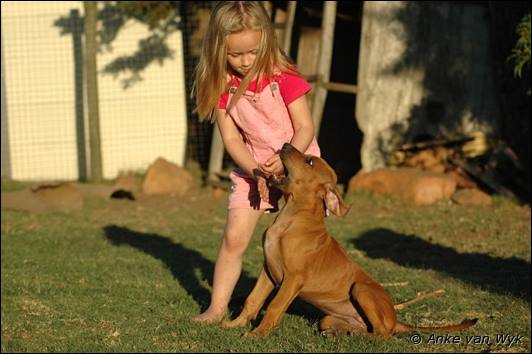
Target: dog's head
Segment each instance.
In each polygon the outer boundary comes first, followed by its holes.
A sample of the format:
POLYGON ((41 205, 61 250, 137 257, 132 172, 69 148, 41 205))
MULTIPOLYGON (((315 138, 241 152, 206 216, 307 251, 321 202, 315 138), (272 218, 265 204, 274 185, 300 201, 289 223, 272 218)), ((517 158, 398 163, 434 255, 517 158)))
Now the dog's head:
POLYGON ((323 201, 326 211, 329 211, 338 216, 343 216, 348 212, 349 208, 343 201, 340 195, 336 189, 337 176, 333 169, 322 159, 312 155, 305 155, 289 144, 285 142, 279 154, 285 168, 285 176, 279 178, 273 177, 269 179, 269 184, 279 189, 287 196, 291 196, 296 203, 323 201))

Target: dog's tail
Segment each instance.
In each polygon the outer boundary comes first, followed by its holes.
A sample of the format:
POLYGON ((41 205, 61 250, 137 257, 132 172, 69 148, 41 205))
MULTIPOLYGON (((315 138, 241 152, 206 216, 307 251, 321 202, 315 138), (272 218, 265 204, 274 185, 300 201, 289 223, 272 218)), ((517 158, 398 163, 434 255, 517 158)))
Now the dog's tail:
POLYGON ((421 332, 454 332, 461 331, 470 327, 476 324, 478 320, 477 318, 473 319, 465 319, 460 323, 451 325, 436 327, 421 327, 409 325, 401 322, 397 321, 396 326, 393 333, 403 333, 416 331, 421 332))

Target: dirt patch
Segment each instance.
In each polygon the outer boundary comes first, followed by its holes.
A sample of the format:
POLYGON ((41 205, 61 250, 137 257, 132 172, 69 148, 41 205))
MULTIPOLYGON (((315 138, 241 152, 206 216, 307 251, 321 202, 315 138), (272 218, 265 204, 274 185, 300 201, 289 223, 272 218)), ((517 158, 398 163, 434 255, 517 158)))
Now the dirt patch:
POLYGON ((59 211, 66 212, 76 210, 81 210, 83 205, 83 199, 81 191, 75 184, 69 183, 60 183, 58 184, 51 184, 41 185, 21 191, 2 193, 1 201, 3 207, 11 209, 40 213, 54 211, 59 211))

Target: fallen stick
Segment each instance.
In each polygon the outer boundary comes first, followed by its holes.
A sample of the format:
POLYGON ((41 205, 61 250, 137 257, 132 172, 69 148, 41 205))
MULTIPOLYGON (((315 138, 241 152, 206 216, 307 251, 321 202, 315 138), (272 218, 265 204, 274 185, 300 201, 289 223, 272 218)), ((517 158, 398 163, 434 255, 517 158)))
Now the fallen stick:
POLYGON ((441 296, 445 294, 445 290, 441 289, 429 293, 425 292, 421 293, 414 298, 412 299, 399 304, 395 304, 394 307, 395 310, 400 310, 413 304, 432 297, 436 297, 441 296))
POLYGON ((392 287, 401 286, 405 286, 409 284, 409 282, 395 282, 393 283, 382 283, 381 286, 386 287, 392 287))

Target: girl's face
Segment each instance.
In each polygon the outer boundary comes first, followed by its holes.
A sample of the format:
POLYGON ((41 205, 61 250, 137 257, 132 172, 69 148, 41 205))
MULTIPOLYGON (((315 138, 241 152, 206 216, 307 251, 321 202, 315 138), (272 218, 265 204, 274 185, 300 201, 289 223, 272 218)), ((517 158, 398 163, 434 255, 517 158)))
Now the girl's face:
POLYGON ((227 60, 230 67, 238 74, 243 77, 248 73, 256 58, 259 49, 261 37, 261 31, 255 31, 246 29, 240 32, 229 34, 227 37, 227 60))

